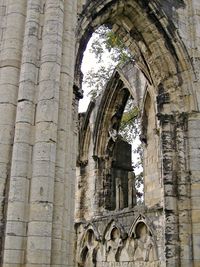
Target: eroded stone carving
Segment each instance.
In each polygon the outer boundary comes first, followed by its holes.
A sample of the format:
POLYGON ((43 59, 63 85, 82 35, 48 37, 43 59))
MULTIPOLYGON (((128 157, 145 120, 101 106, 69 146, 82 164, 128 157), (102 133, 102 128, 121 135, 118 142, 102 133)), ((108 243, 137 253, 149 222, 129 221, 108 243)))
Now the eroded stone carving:
POLYGON ((139 216, 130 229, 129 234, 124 231, 123 227, 114 221, 111 221, 107 226, 104 233, 103 238, 98 238, 94 231, 91 227, 87 229, 85 234, 83 236, 79 252, 79 259, 78 263, 80 267, 96 266, 101 266, 100 264, 104 265, 109 263, 113 266, 120 266, 116 264, 132 263, 139 264, 142 266, 149 266, 145 264, 158 264, 157 247, 152 232, 146 222, 143 216, 139 216))
POLYGON ((123 238, 125 237, 125 233, 123 232, 122 231, 118 225, 113 221, 109 226, 108 224, 108 228, 105 235, 105 239, 106 255, 106 260, 109 262, 114 262, 119 261, 119 257, 121 249, 123 245, 123 238))
POLYGON ((139 222, 136 228, 136 245, 134 259, 136 261, 149 261, 151 258, 151 261, 154 260, 154 250, 153 252, 154 244, 152 238, 148 230, 146 225, 142 222, 139 222))
POLYGON ((91 225, 86 231, 82 238, 81 243, 80 241, 80 246, 78 262, 78 266, 83 267, 83 266, 92 267, 96 266, 96 258, 98 247, 99 244, 97 235, 95 232, 95 231, 91 225))

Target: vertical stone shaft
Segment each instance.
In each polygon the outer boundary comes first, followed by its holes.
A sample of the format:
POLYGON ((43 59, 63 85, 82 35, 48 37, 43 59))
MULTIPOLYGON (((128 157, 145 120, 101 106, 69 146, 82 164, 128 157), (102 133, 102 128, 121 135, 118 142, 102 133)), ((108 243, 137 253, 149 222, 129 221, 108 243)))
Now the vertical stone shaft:
MULTIPOLYGON (((16 112, 18 90, 19 76, 20 71, 23 40, 26 11, 26 0, 17 0, 15 1, 1 1, 1 13, 0 36, 0 41, 1 45, 0 50, 0 122, 0 250, 3 246, 4 224, 6 220, 6 199, 9 186, 10 166, 12 154, 12 146, 13 142, 16 112)), ((6 258, 7 251, 5 251, 4 255, 6 258)), ((2 255, 0 255, 0 261, 2 261, 2 255)), ((13 261, 15 257, 13 253, 13 261)))
MULTIPOLYGON (((189 212, 190 224, 192 227, 192 237, 190 243, 188 241, 186 245, 190 246, 190 250, 191 254, 189 259, 193 266, 199 266, 200 264, 199 243, 200 245, 200 204, 199 206, 200 200, 200 166, 199 162, 200 158, 200 120, 200 113, 194 113, 190 115, 188 121, 188 156, 190 175, 190 203, 191 203, 189 212), (193 259, 193 261, 190 260, 193 259)), ((188 228, 186 233, 185 231, 184 234, 189 234, 188 228)))
POLYGON ((18 99, 16 120, 12 162, 11 169, 10 187, 9 189, 8 202, 7 221, 5 242, 4 267, 11 263, 24 264, 24 254, 26 242, 26 234, 27 212, 29 192, 29 180, 30 182, 29 168, 31 159, 32 147, 32 141, 31 139, 34 121, 35 107, 35 88, 37 84, 37 75, 38 71, 37 64, 38 36, 39 32, 40 8, 41 10, 40 0, 29 0, 28 2, 26 23, 21 70, 18 99))
POLYGON ((69 250, 69 265, 70 267, 74 266, 74 251, 75 233, 74 228, 75 208, 75 196, 76 176, 76 164, 77 158, 78 152, 77 154, 78 148, 78 97, 74 91, 73 113, 72 111, 73 119, 72 128, 71 133, 72 131, 72 138, 71 149, 72 153, 71 164, 70 187, 70 197, 71 201, 68 201, 66 197, 67 209, 69 210, 69 214, 71 214, 67 217, 68 223, 68 229, 70 237, 69 250))
POLYGON ((168 122, 163 122, 162 127, 162 137, 161 135, 162 141, 163 173, 164 195, 165 220, 165 246, 166 266, 177 266, 179 261, 178 232, 178 205, 176 197, 177 197, 177 177, 174 175, 175 171, 175 155, 174 147, 175 139, 173 135, 174 131, 174 127, 175 127, 171 121, 166 121, 168 122))
POLYGON ((72 115, 76 116, 78 112, 78 107, 79 106, 75 105, 74 110, 72 104, 75 97, 72 88, 73 88, 75 63, 75 48, 76 46, 75 31, 77 23, 77 19, 76 15, 77 9, 77 0, 72 1, 66 1, 68 2, 65 7, 65 11, 67 15, 65 23, 65 39, 64 43, 66 51, 62 54, 66 54, 66 57, 63 62, 63 67, 62 71, 63 75, 63 82, 66 77, 66 73, 70 74, 68 82, 70 90, 69 95, 69 108, 71 116, 69 116, 67 124, 67 131, 70 135, 70 139, 67 139, 67 146, 71 150, 67 154, 65 165, 66 163, 65 173, 66 177, 69 177, 65 181, 65 209, 67 216, 65 216, 65 220, 63 222, 64 229, 63 234, 62 250, 64 262, 68 259, 68 266, 73 266, 74 257, 73 253, 74 243, 74 219, 75 197, 75 186, 76 176, 75 169, 76 159, 73 155, 77 153, 77 148, 75 144, 77 140, 77 136, 75 134, 74 129, 77 118, 72 115), (69 2, 71 6, 71 11, 68 10, 69 2), (73 62, 69 70, 69 62, 73 62), (68 253, 64 253, 67 249, 68 253), (73 111, 76 113, 74 115, 73 111), (72 53, 69 52, 72 51, 72 53), (69 247, 69 249, 66 248, 69 247))
POLYGON ((76 149, 73 143, 73 119, 72 115, 73 89, 74 73, 75 51, 75 38, 76 16, 77 1, 66 0, 64 8, 64 27, 63 46, 62 57, 61 80, 59 112, 58 135, 59 142, 57 148, 56 173, 54 197, 54 214, 52 238, 52 251, 53 249, 52 265, 61 264, 64 266, 71 266, 73 259, 70 246, 73 248, 72 240, 73 236, 74 214, 73 201, 74 203, 74 189, 71 185, 75 179, 75 175, 72 171, 72 163, 74 159, 72 155, 76 149))
POLYGON ((116 178, 116 208, 118 211, 121 207, 122 209, 121 204, 122 204, 121 201, 122 201, 121 196, 121 180, 120 178, 116 178))
POLYGON ((58 113, 59 105, 59 87, 61 66, 61 62, 63 27, 63 1, 57 0, 47 0, 45 4, 44 24, 42 40, 41 63, 39 77, 39 87, 37 108, 35 126, 35 141, 33 155, 33 167, 30 194, 30 205, 28 231, 27 250, 26 266, 51 266, 51 247, 52 227, 53 211, 54 191, 55 169, 56 156, 57 138, 58 113))
MULTIPOLYGON (((190 178, 189 173, 187 167, 188 163, 187 152, 188 143, 186 141, 186 125, 182 121, 182 125, 177 126, 176 135, 176 145, 177 151, 176 153, 178 165, 177 168, 178 190, 178 204, 179 226, 179 231, 180 253, 181 257, 180 258, 180 262, 181 266, 186 266, 191 267, 194 265, 191 261, 192 255, 191 244, 192 236, 191 213, 192 209, 191 205, 190 178)), ((179 124, 181 120, 179 117, 179 124)))
POLYGON ((135 181, 135 173, 133 172, 129 172, 128 175, 128 204, 129 208, 133 208, 137 203, 136 200, 136 196, 135 181))

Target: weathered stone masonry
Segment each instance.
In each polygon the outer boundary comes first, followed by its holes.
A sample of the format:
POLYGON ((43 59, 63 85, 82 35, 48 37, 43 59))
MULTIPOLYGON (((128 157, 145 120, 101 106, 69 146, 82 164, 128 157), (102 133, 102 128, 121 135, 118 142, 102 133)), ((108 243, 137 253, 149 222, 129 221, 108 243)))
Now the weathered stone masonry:
POLYGON ((198 0, 87 0, 0 0, 0 242, 0 259, 2 267, 37 266, 74 266, 78 265, 93 266, 144 266, 200 266, 199 246, 200 242, 200 139, 199 90, 200 68, 200 4, 198 0), (88 115, 89 121, 84 143, 85 154, 77 155, 82 148, 80 142, 78 151, 78 100, 82 95, 81 84, 82 76, 80 68, 84 50, 93 31, 103 23, 109 24, 115 33, 119 34, 135 58, 136 65, 145 81, 145 86, 138 85, 126 77, 139 77, 133 69, 119 74, 115 81, 118 86, 113 92, 119 104, 128 91, 140 106, 144 122, 146 117, 150 123, 144 132, 147 139, 144 156, 145 190, 145 206, 140 209, 131 204, 130 190, 128 194, 129 207, 122 209, 123 203, 117 206, 118 210, 108 210, 99 200, 106 196, 100 180, 96 179, 103 163, 109 171, 112 157, 104 158, 109 129, 115 117, 108 115, 110 109, 113 116, 114 100, 110 103, 104 102, 105 117, 99 117, 100 127, 93 132, 90 116, 95 108, 99 112, 97 102, 88 115), (81 174, 77 178, 85 192, 80 199, 76 199, 76 218, 74 219, 76 174, 76 162, 78 157, 81 174), (94 199, 89 200, 86 196, 88 190, 96 194, 94 199), (104 139, 98 134, 104 132, 104 139), (84 180, 88 186, 84 188, 84 180))

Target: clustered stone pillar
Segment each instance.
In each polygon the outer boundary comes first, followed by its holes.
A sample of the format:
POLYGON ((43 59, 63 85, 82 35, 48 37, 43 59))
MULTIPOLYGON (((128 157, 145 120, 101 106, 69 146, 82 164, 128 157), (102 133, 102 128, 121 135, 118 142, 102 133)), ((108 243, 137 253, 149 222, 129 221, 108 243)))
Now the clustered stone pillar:
POLYGON ((164 198, 165 220, 165 227, 167 230, 165 233, 165 250, 166 262, 167 266, 176 266, 179 264, 178 231, 178 205, 176 197, 177 179, 175 172, 175 153, 174 148, 175 138, 172 134, 175 132, 175 128, 174 122, 175 118, 171 115, 162 114, 160 117, 160 120, 162 128, 161 138, 162 154, 162 176, 164 187, 164 198))
POLYGON ((75 12, 77 4, 76 0, 73 1, 67 0, 64 6, 64 15, 62 47, 62 56, 61 67, 60 86, 59 109, 57 136, 57 145, 56 160, 55 173, 54 194, 53 217, 52 240, 52 253, 51 262, 53 266, 63 265, 64 266, 73 266, 74 257, 72 256, 74 246, 73 231, 73 223, 74 213, 75 181, 75 174, 72 164, 74 160, 71 155, 76 151, 76 147, 74 144, 74 137, 72 111, 73 95, 73 91, 75 52, 75 31, 76 19, 75 12))
POLYGON ((176 128, 176 156, 177 168, 176 172, 177 180, 177 185, 178 207, 178 219, 179 223, 178 228, 179 232, 180 252, 180 260, 181 266, 188 266, 188 267, 192 266, 191 259, 192 255, 191 242, 192 231, 191 218, 191 212, 192 208, 191 201, 191 194, 190 190, 191 184, 190 185, 191 180, 190 173, 188 167, 189 166, 188 161, 188 157, 186 152, 188 147, 188 142, 187 138, 188 132, 188 114, 183 113, 178 116, 176 128))
MULTIPOLYGON (((19 179, 17 179, 16 174, 21 164, 23 149, 27 149, 22 145, 16 145, 12 155, 12 148, 14 135, 17 101, 18 91, 22 54, 23 41, 26 11, 26 0, 17 0, 15 1, 1 1, 2 18, 1 19, 1 42, 0 65, 0 148, 0 194, 1 208, 0 212, 1 226, 0 242, 2 247, 4 246, 4 252, 2 256, 4 259, 4 266, 10 266, 9 263, 15 263, 20 264, 22 256, 22 246, 21 239, 22 233, 21 228, 23 221, 21 214, 24 210, 23 196, 20 193, 21 187, 19 179), (12 156, 13 157, 12 162, 18 160, 18 166, 15 164, 12 165, 11 175, 10 192, 8 195, 11 161, 12 156), (7 234, 4 241, 2 237, 6 227, 7 234), (13 188, 12 180, 15 180, 15 188, 13 188), (8 209, 7 206, 7 198, 9 195, 8 204, 8 209), (14 190, 19 193, 19 194, 14 194, 14 190)), ((16 134, 18 130, 16 125, 16 134)))
POLYGON ((35 124, 35 141, 33 153, 33 169, 31 182, 30 205, 28 229, 27 252, 27 266, 32 263, 32 266, 41 265, 50 266, 51 262, 51 249, 52 227, 54 192, 55 166, 56 160, 57 135, 59 100, 59 89, 61 65, 62 42, 63 30, 63 1, 55 0, 47 0, 45 6, 44 29, 43 27, 42 41, 41 62, 39 76, 39 88, 36 115, 35 124))
POLYGON ((0 109, 6 116, 0 116, 0 164, 1 168, 0 195, 4 210, 0 210, 1 227, 2 231, 1 238, 5 232, 5 238, 1 242, 3 254, 1 261, 3 267, 25 266, 29 267, 38 266, 73 266, 73 249, 74 239, 73 220, 74 216, 75 159, 77 146, 76 142, 77 136, 74 126, 72 113, 77 114, 78 110, 77 101, 73 112, 73 100, 74 94, 73 90, 75 51, 75 33, 77 2, 69 0, 26 0, 2 1, 0 3, 0 21, 6 25, 1 46, 0 93, 1 98, 0 109), (5 206, 5 196, 9 203, 5 206))
MULTIPOLYGON (((190 255, 190 259, 193 257, 194 266, 200 266, 200 256, 199 252, 200 236, 200 163, 199 165, 200 159, 200 154, 199 156, 200 150, 200 113, 191 114, 188 120, 188 143, 189 157, 188 155, 189 160, 190 178, 191 184, 189 184, 191 191, 190 199, 191 207, 188 213, 185 212, 185 214, 182 212, 183 215, 188 214, 190 225, 182 230, 183 234, 183 239, 185 234, 186 237, 188 238, 184 240, 186 244, 184 244, 187 249, 187 247, 191 248, 191 243, 193 242, 192 252, 188 248, 190 255), (191 231, 192 233, 192 239, 191 236, 191 231)), ((191 260, 190 263, 191 265, 191 260)))

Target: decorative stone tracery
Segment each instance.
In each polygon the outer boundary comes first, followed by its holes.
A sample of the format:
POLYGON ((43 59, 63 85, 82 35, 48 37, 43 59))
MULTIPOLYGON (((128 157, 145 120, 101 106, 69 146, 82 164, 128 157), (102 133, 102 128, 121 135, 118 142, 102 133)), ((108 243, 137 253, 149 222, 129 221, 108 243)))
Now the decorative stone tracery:
POLYGON ((79 235, 82 236, 77 253, 78 262, 78 266, 84 267, 93 266, 104 266, 107 262, 107 264, 112 263, 112 266, 123 266, 123 264, 131 264, 135 263, 136 265, 140 263, 140 266, 150 266, 144 264, 155 264, 154 266, 159 263, 157 253, 157 249, 156 238, 152 232, 149 226, 146 222, 145 216, 139 215, 133 224, 130 228, 129 232, 126 232, 120 224, 114 220, 111 220, 105 228, 104 233, 100 234, 95 229, 95 222, 87 228, 87 227, 82 229, 82 233, 79 232, 79 235))

